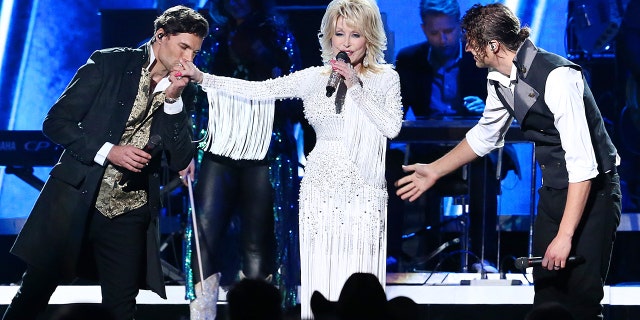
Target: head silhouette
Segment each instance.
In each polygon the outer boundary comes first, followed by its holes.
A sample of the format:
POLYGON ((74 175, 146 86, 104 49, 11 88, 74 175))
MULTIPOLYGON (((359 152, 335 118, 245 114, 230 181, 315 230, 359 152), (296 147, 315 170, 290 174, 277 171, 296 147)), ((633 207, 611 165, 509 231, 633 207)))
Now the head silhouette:
POLYGON ((281 298, 280 293, 275 286, 261 279, 255 279, 245 278, 232 286, 227 295, 230 320, 257 320, 261 319, 270 320, 280 320, 283 316, 281 306, 281 298))

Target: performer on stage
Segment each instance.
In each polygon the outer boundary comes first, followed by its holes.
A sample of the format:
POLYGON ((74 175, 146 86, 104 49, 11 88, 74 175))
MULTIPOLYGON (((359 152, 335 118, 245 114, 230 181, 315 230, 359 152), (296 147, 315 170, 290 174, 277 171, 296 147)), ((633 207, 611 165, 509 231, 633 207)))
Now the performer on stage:
POLYGON ((390 65, 384 63, 383 52, 386 48, 386 38, 380 13, 376 3, 370 0, 334 0, 328 6, 321 23, 319 39, 325 66, 308 68, 279 78, 258 82, 253 82, 201 73, 193 64, 185 62, 189 70, 184 73, 201 84, 209 94, 210 101, 217 97, 227 97, 234 100, 238 109, 251 105, 272 105, 276 99, 299 98, 304 101, 304 114, 316 131, 317 139, 315 147, 308 157, 300 193, 300 239, 302 288, 301 293, 302 319, 312 318, 309 302, 312 291, 317 290, 330 299, 336 300, 345 281, 353 272, 369 272, 375 274, 384 286, 385 279, 386 237, 386 213, 387 195, 384 176, 387 139, 396 136, 400 130, 402 118, 399 77, 390 65), (328 97, 326 88, 332 72, 341 77, 335 93, 328 97), (346 52, 351 63, 334 59, 339 52, 346 52))
POLYGON ((176 6, 168 9, 154 21, 154 37, 139 49, 115 48, 96 51, 78 71, 44 120, 43 131, 48 138, 64 147, 65 151, 51 173, 11 251, 27 263, 21 286, 2 319, 35 319, 46 307, 50 297, 60 282, 69 282, 76 276, 97 276, 101 289, 103 305, 113 312, 115 319, 134 319, 135 300, 140 288, 150 289, 166 299, 158 245, 158 214, 160 203, 160 187, 161 151, 165 152, 170 169, 177 172, 188 165, 194 151, 188 118, 183 109, 182 92, 191 79, 181 75, 182 61, 191 61, 200 49, 208 30, 207 20, 193 10, 183 6, 176 6))
MULTIPOLYGON (((215 319, 218 293, 221 279, 229 283, 244 278, 273 281, 281 290, 285 307, 295 306, 299 281, 298 216, 297 200, 299 189, 298 165, 296 143, 293 133, 293 123, 302 117, 301 105, 291 101, 279 101, 269 111, 262 105, 244 108, 235 108, 233 102, 226 103, 215 97, 210 107, 204 92, 201 101, 196 111, 196 132, 210 130, 207 137, 210 148, 202 155, 194 191, 200 253, 194 251, 197 247, 189 244, 185 261, 187 272, 187 295, 190 300, 191 319, 215 319), (253 144, 265 146, 269 149, 249 147, 253 144), (203 277, 205 282, 205 292, 201 291, 203 277), (244 150, 232 151, 239 146, 244 150), (246 126, 249 120, 254 126, 246 126), (202 277, 199 268, 202 264, 202 277)), ((202 53, 194 63, 204 70, 218 75, 253 81, 265 80, 288 74, 300 67, 299 53, 293 36, 281 17, 277 16, 272 1, 254 0, 239 1, 214 0, 207 2, 212 21, 210 34, 204 41, 202 53)), ((181 173, 182 177, 193 174, 193 164, 190 171, 181 173)))
POLYGON ((403 48, 398 52, 395 64, 401 80, 401 89, 405 114, 411 108, 415 116, 428 119, 441 119, 447 116, 479 116, 484 109, 484 102, 481 98, 486 96, 486 89, 484 85, 487 74, 486 70, 476 68, 472 55, 464 52, 464 44, 460 26, 460 8, 457 0, 421 0, 419 5, 422 31, 426 37, 426 41, 403 48))
POLYGON ((542 265, 534 268, 535 293, 534 307, 554 300, 568 307, 577 319, 600 319, 602 315, 603 284, 607 275, 613 243, 621 212, 621 199, 619 177, 616 171, 619 158, 606 130, 600 113, 580 67, 564 58, 537 48, 529 39, 529 28, 521 28, 519 19, 503 4, 476 5, 467 11, 462 20, 462 26, 467 41, 466 50, 473 54, 478 67, 489 68, 486 110, 478 123, 454 149, 439 159, 429 164, 414 164, 404 168, 410 174, 397 182, 398 194, 404 199, 414 200, 446 174, 504 144, 504 136, 514 118, 518 121, 525 136, 536 144, 535 153, 543 178, 534 230, 534 256, 543 256, 542 265), (576 265, 566 264, 569 256, 582 256, 586 262, 576 265))

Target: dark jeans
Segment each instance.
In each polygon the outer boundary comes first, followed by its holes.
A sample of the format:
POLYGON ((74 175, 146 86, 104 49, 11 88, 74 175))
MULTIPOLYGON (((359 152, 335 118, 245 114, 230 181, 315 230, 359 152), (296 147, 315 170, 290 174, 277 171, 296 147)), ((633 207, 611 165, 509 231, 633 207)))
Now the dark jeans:
MULTIPOLYGON (((604 295, 603 287, 607 274, 616 230, 620 220, 621 208, 621 194, 618 174, 601 174, 593 179, 590 194, 581 220, 573 237, 571 255, 578 255, 584 257, 585 263, 569 267, 559 271, 550 271, 536 266, 533 271, 535 290, 534 307, 547 302, 558 302, 568 307, 577 320, 594 319, 602 319, 602 307, 600 303, 604 295)), ((544 256, 547 247, 556 235, 562 218, 567 196, 567 189, 559 190, 546 187, 542 187, 539 191, 538 211, 534 227, 533 252, 534 256, 544 256)))
MULTIPOLYGON (((230 225, 231 218, 235 214, 239 214, 241 246, 242 270, 247 278, 265 278, 272 271, 273 265, 275 240, 273 210, 273 190, 269 178, 269 168, 266 162, 262 161, 233 160, 205 153, 198 175, 198 181, 194 189, 194 196, 202 261, 203 275, 205 279, 222 269, 219 252, 223 245, 232 245, 222 242, 230 225)), ((196 278, 195 282, 199 282, 200 275, 196 254, 192 266, 196 278)))
MULTIPOLYGON (((147 205, 140 208, 124 214, 113 219, 108 219, 97 211, 93 210, 89 227, 87 231, 84 247, 92 251, 102 293, 102 304, 114 314, 114 319, 123 320, 133 319, 135 311, 135 299, 138 293, 140 284, 144 282, 144 272, 146 257, 146 232, 151 216, 147 205)), ((22 284, 5 313, 3 320, 25 320, 34 319, 45 310, 51 296, 60 282, 59 277, 50 271, 33 266, 29 266, 23 276, 22 284)))

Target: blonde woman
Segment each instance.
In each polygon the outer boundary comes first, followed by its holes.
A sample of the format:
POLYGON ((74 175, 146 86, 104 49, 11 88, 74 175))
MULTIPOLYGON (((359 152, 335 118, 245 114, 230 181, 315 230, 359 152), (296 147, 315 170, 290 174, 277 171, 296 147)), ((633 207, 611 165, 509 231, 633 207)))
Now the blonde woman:
POLYGON ((309 301, 312 293, 317 290, 330 300, 336 300, 346 279, 354 272, 367 272, 375 274, 384 286, 385 281, 387 193, 385 183, 385 157, 387 140, 396 136, 401 128, 402 110, 398 74, 383 60, 383 52, 386 48, 386 38, 379 10, 376 3, 370 0, 334 0, 329 4, 322 20, 319 38, 324 66, 308 68, 283 77, 259 82, 252 82, 202 73, 188 60, 176 72, 200 84, 207 92, 211 104, 219 103, 231 104, 235 107, 269 107, 277 99, 300 98, 304 103, 304 113, 314 129, 317 137, 316 145, 308 157, 300 193, 301 302, 303 320, 312 318, 309 301), (326 87, 331 73, 337 73, 341 79, 335 93, 328 97, 326 87), (339 60, 334 59, 339 52, 345 52, 349 59, 339 60))

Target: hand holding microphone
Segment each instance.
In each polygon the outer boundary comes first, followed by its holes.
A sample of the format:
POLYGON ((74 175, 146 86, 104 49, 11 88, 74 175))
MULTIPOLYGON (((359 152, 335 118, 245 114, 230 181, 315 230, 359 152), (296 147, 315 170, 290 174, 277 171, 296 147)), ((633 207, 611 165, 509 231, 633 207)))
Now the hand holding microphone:
MULTIPOLYGON (((330 74, 328 82, 326 86, 326 96, 331 97, 336 90, 340 82, 344 79, 338 71, 334 69, 330 74)), ((344 62, 348 64, 351 62, 346 52, 340 51, 336 56, 336 60, 344 62)))
MULTIPOLYGON (((157 146, 161 144, 161 136, 157 134, 155 134, 150 137, 147 143, 141 150, 152 156, 157 146)), ((132 177, 133 171, 130 170, 123 173, 121 178, 119 182, 120 185, 123 185, 127 183, 132 177)), ((135 172, 140 172, 140 170, 139 170, 135 172)))
MULTIPOLYGON (((542 266, 542 262, 543 258, 541 257, 520 257, 515 260, 514 264, 517 269, 523 270, 529 267, 542 266)), ((566 266, 573 265, 584 263, 585 259, 581 256, 569 256, 566 262, 566 266)), ((559 270, 559 266, 554 266, 554 270, 559 270)))

